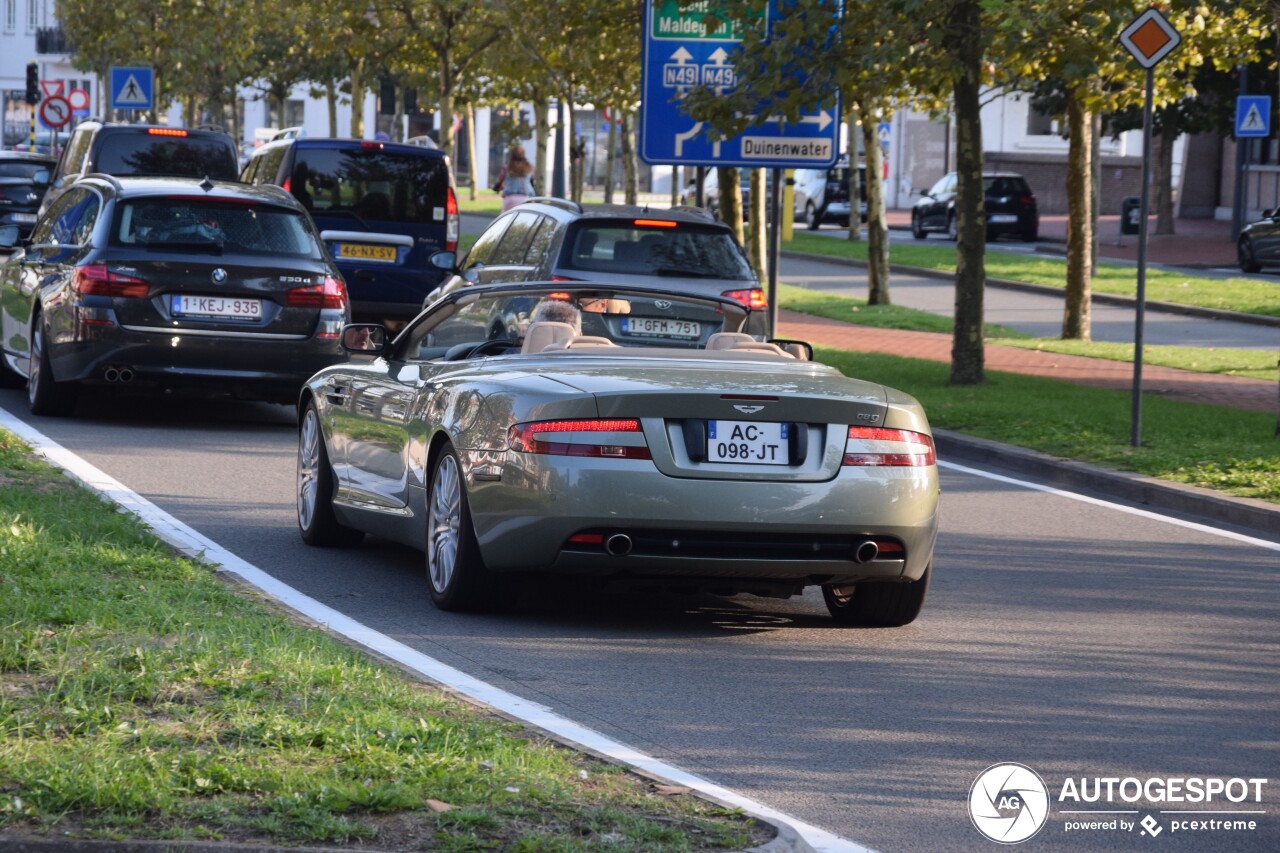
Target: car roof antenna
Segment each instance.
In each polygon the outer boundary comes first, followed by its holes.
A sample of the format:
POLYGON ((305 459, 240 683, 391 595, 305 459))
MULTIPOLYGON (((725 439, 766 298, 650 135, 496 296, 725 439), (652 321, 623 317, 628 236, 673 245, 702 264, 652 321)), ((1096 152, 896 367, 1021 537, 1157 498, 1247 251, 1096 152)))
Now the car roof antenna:
POLYGON ((200 184, 201 189, 207 192, 211 191, 215 187, 212 181, 208 175, 206 175, 203 180, 200 184))

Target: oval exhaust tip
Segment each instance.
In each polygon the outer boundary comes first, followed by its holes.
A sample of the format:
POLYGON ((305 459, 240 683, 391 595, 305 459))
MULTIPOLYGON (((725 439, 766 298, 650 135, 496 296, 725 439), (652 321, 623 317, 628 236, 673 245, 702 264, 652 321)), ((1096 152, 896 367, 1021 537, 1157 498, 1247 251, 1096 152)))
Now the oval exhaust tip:
POLYGON ((630 553, 632 546, 632 540, 626 534, 619 533, 609 536, 605 541, 605 549, 607 553, 613 556, 624 556, 630 553))
POLYGON ((857 563, 866 563, 874 560, 878 555, 878 544, 872 540, 865 540, 856 546, 854 550, 854 558, 857 563))

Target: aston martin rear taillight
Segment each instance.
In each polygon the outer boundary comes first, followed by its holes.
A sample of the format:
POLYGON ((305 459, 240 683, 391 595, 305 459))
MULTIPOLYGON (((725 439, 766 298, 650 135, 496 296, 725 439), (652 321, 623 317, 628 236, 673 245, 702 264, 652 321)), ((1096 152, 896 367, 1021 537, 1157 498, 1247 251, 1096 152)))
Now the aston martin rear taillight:
POLYGON ((509 430, 508 440, 510 449, 519 452, 552 455, 628 459, 651 459, 638 419, 619 419, 582 419, 541 421, 514 425, 509 430))
POLYGON ((927 466, 936 464, 936 453, 933 441, 929 435, 908 430, 877 427, 866 427, 854 426, 849 428, 842 465, 853 466, 927 466))

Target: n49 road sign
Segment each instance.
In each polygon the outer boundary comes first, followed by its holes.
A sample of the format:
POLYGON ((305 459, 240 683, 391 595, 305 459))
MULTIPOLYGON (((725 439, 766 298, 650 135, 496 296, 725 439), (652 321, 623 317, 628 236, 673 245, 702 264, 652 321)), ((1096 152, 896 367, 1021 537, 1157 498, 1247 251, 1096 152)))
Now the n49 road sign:
MULTIPOLYGON (((732 23, 714 20, 708 1, 682 5, 677 0, 645 0, 640 155, 647 163, 658 164, 784 168, 829 167, 838 159, 840 103, 829 109, 821 109, 804 114, 795 122, 767 116, 739 136, 721 139, 711 126, 692 118, 681 109, 681 98, 694 86, 705 86, 720 94, 733 90, 738 81, 730 56, 742 41, 741 33, 732 23)), ((772 21, 776 13, 771 4, 767 14, 772 21)))

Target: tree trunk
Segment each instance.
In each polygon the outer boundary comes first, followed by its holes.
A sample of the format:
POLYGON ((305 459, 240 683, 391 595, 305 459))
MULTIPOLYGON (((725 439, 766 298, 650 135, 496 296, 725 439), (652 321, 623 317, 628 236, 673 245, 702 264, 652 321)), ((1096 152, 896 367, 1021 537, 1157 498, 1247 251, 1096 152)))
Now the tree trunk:
POLYGON ((339 135, 338 126, 338 95, 336 81, 331 80, 326 82, 325 90, 327 106, 329 131, 331 137, 336 137, 339 135))
MULTIPOLYGON (((883 188, 883 161, 877 126, 870 111, 862 111, 862 132, 866 155, 868 217, 867 228, 868 256, 868 305, 889 305, 889 240, 883 188)), ((854 229, 859 220, 858 207, 853 201, 851 181, 851 197, 850 230, 854 229)))
POLYGON ((278 127, 282 130, 285 126, 285 116, 287 96, 288 92, 281 92, 276 99, 276 105, 278 120, 278 127))
POLYGON ((405 124, 404 100, 405 84, 397 79, 394 83, 393 97, 394 101, 394 109, 392 127, 390 135, 392 141, 401 142, 405 140, 404 128, 405 124))
MULTIPOLYGON (((853 98, 849 98, 846 118, 850 141, 848 154, 850 177, 849 181, 851 213, 847 240, 854 242, 860 242, 862 225, 860 217, 861 180, 859 174, 857 159, 857 144, 854 135, 854 128, 859 126, 859 109, 857 103, 853 98)), ((867 215, 870 221, 870 211, 867 215)))
POLYGON ((749 241, 747 245, 748 257, 759 278, 762 282, 768 279, 768 248, 766 223, 768 218, 767 173, 765 169, 757 168, 750 170, 749 180, 751 210, 750 215, 751 223, 749 241))
POLYGON ((1157 219, 1155 235, 1173 235, 1175 231, 1174 204, 1172 185, 1173 156, 1177 133, 1172 121, 1165 121, 1160 129, 1153 177, 1156 202, 1157 219))
POLYGON ((984 349, 983 304, 985 281, 985 225, 983 209, 984 193, 982 180, 983 160, 980 95, 983 53, 981 22, 981 0, 957 0, 948 21, 947 50, 958 60, 961 70, 954 82, 953 93, 956 124, 956 170, 958 174, 957 216, 958 236, 955 306, 950 383, 954 385, 978 384, 984 380, 984 349))
POLYGON ((467 113, 466 122, 466 138, 469 166, 469 199, 473 201, 477 199, 477 190, 480 182, 477 154, 475 129, 476 113, 474 104, 468 104, 466 108, 467 113))
POLYGON ((441 91, 439 107, 440 123, 440 147, 450 158, 452 162, 456 162, 456 141, 454 135, 454 102, 452 90, 447 92, 441 91))
POLYGON ((362 139, 364 131, 363 124, 363 112, 365 87, 363 74, 364 60, 361 59, 352 64, 350 71, 352 117, 350 124, 350 136, 355 139, 362 139))
POLYGON ((545 96, 539 96, 539 100, 534 102, 535 125, 535 165, 534 174, 535 178, 544 189, 538 189, 539 193, 550 191, 548 169, 548 143, 551 127, 549 112, 550 108, 545 96))
POLYGON ((638 202, 638 195, 639 171, 636 156, 636 148, 632 132, 632 121, 630 112, 624 112, 621 118, 622 128, 622 154, 624 163, 625 185, 625 203, 633 205, 638 202))
POLYGON ((719 204, 719 216, 734 232, 740 245, 746 242, 743 227, 743 215, 742 196, 738 169, 733 167, 719 167, 717 175, 720 189, 719 204))
POLYGON ((606 172, 604 178, 604 203, 612 204, 614 200, 614 176, 617 156, 616 152, 617 140, 618 116, 612 112, 618 108, 613 108, 610 112, 610 117, 607 141, 606 166, 606 172))
POLYGON ((1090 340, 1090 323, 1092 250, 1091 175, 1090 155, 1091 151, 1089 116, 1076 92, 1068 92, 1067 109, 1069 141, 1067 184, 1068 197, 1067 246, 1067 276, 1062 339, 1090 340))

